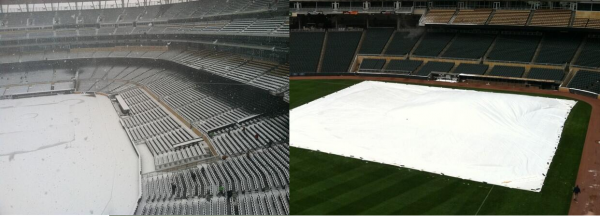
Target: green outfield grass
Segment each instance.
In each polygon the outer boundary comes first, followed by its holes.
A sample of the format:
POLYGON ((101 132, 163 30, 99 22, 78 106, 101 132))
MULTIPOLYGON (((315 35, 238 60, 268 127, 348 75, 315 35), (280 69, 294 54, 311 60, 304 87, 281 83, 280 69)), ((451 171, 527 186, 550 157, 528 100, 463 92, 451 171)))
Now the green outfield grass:
MULTIPOLYGON (((403 168, 291 147, 290 169, 291 175, 291 214, 298 214, 567 214, 571 201, 571 190, 575 183, 591 110, 591 105, 580 101, 572 110, 566 122, 559 145, 541 192, 538 193, 496 186, 403 168)), ((296 107, 360 82, 356 80, 291 80, 290 85, 290 109, 296 107)))

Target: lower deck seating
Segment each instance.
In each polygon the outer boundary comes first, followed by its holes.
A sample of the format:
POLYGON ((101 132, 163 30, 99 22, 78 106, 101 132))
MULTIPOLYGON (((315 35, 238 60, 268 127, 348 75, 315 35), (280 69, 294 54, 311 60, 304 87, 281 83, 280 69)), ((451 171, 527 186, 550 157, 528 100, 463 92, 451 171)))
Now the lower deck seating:
POLYGON ((579 70, 572 79, 568 85, 569 88, 573 88, 587 91, 597 93, 595 94, 600 94, 600 72, 591 71, 585 70, 579 70))
POLYGON ((564 71, 556 69, 551 69, 535 68, 531 68, 527 76, 527 78, 536 79, 553 80, 558 81, 562 81, 565 75, 564 71))
POLYGON ((230 157, 218 161, 200 164, 193 167, 173 171, 145 174, 142 179, 142 198, 137 210, 136 214, 149 215, 174 214, 181 215, 245 215, 249 214, 264 215, 286 215, 290 213, 289 206, 289 190, 287 190, 289 183, 289 148, 287 144, 281 144, 259 149, 247 154, 230 157), (228 194, 234 195, 229 198, 228 194))
POLYGON ((600 61, 598 61, 598 56, 600 56, 600 38, 587 38, 585 44, 582 49, 580 54, 576 61, 572 64, 576 65, 588 67, 600 67, 600 61))
POLYGON ((434 57, 439 55, 440 53, 454 37, 456 35, 453 33, 428 32, 424 37, 412 55, 421 56, 432 56, 434 57))
POLYGON ((317 72, 317 67, 318 65, 324 38, 325 34, 324 32, 290 32, 290 73, 307 72, 317 72))
POLYGON ((453 42, 448 48, 442 56, 445 57, 467 59, 479 59, 483 57, 490 46, 495 39, 496 35, 483 34, 472 34, 460 33, 457 37, 453 42))
POLYGON ((156 144, 151 146, 156 146, 161 148, 154 149, 154 153, 163 153, 172 150, 175 145, 189 141, 194 139, 191 133, 186 130, 161 108, 140 89, 136 88, 119 93, 131 108, 130 116, 122 120, 124 126, 134 142, 142 142, 156 144))
POLYGON ((403 56, 409 54, 409 53, 419 39, 421 35, 413 35, 409 32, 398 32, 398 31, 394 33, 392 40, 388 46, 387 51, 386 49, 385 55, 390 55, 403 56))
POLYGON ((345 32, 329 32, 328 35, 324 56, 322 64, 321 72, 347 72, 353 59, 363 32, 361 31, 355 31, 345 32))
POLYGON ((289 139, 288 124, 289 120, 287 114, 263 118, 252 120, 239 124, 234 127, 216 131, 213 134, 215 147, 218 153, 222 155, 233 155, 245 153, 249 151, 273 144, 285 142, 289 139))
POLYGON ((448 62, 436 62, 430 61, 425 64, 420 70, 412 74, 414 75, 427 76, 432 72, 448 72, 454 67, 454 63, 448 62))
POLYGON ((213 155, 207 150, 208 147, 204 141, 194 143, 172 149, 165 150, 161 148, 160 143, 153 141, 151 141, 146 144, 154 156, 154 165, 159 169, 167 168, 179 165, 186 164, 208 158, 213 155))
POLYGON ((490 66, 483 64, 472 64, 462 63, 457 66, 457 67, 453 72, 453 73, 460 74, 467 74, 484 75, 490 66))
POLYGON ((562 64, 569 63, 575 54, 578 48, 581 43, 581 35, 557 34, 547 34, 544 38, 540 46, 540 50, 535 62, 541 63, 556 64, 562 64))
POLYGON ((518 35, 499 35, 497 39, 494 47, 489 54, 488 59, 493 60, 509 61, 518 62, 531 62, 541 38, 540 36, 518 35))
POLYGON ((359 54, 371 54, 380 55, 383 50, 390 37, 393 33, 395 29, 387 28, 373 28, 366 30, 366 34, 360 49, 359 54))
POLYGON ((384 59, 364 59, 361 64, 360 67, 360 69, 374 70, 380 70, 382 69, 386 62, 386 60, 384 59))
POLYGON ((525 70, 526 69, 522 67, 504 66, 494 66, 488 75, 493 76, 513 77, 517 78, 522 76, 525 70))

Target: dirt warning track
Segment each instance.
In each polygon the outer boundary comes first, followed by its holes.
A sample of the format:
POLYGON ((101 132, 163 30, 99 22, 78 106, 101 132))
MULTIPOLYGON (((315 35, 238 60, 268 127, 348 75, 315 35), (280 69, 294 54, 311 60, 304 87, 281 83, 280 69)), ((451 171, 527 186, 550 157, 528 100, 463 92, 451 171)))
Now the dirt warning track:
POLYGON ((576 182, 582 190, 577 202, 572 200, 569 212, 570 215, 600 214, 600 176, 597 175, 600 170, 600 100, 593 98, 564 92, 532 88, 509 86, 466 83, 455 83, 441 82, 426 80, 419 80, 403 78, 360 76, 307 76, 305 77, 290 77, 290 80, 295 80, 328 79, 332 80, 336 79, 359 80, 389 81, 416 84, 420 84, 450 87, 460 87, 493 90, 499 90, 511 92, 521 92, 559 96, 570 98, 586 102, 592 106, 592 111, 581 159, 576 182))

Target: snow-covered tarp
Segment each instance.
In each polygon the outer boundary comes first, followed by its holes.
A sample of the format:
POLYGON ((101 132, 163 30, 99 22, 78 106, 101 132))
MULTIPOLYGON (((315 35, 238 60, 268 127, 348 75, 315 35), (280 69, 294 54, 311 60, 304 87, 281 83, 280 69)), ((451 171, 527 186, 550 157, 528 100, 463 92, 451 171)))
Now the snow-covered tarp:
POLYGON ((139 166, 138 157, 124 130, 120 124, 119 119, 109 99, 105 96, 59 95, 12 100, 0 100, 0 214, 132 214, 136 208, 139 192, 139 166))
POLYGON ((509 94, 505 94, 381 82, 365 81, 296 108, 290 112, 290 135, 292 146, 408 168, 519 189, 538 191, 542 186, 559 141, 564 123, 576 101, 509 94))

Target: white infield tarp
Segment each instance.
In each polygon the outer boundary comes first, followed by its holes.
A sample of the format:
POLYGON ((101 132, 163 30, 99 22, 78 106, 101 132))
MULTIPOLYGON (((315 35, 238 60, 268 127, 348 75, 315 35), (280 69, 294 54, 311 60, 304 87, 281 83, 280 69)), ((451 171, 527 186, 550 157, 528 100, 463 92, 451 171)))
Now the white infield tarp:
POLYGON ((52 96, 19 99, 13 100, 0 100, 0 214, 133 214, 137 204, 139 192, 139 166, 138 157, 124 130, 119 122, 119 118, 108 98, 104 96, 93 97, 80 95, 58 95, 52 96))
POLYGON ((481 182, 526 190, 539 191, 542 187, 545 177, 559 141, 563 125, 575 101, 508 94, 504 94, 391 83, 365 81, 294 109, 290 113, 291 146, 399 166, 481 182))

